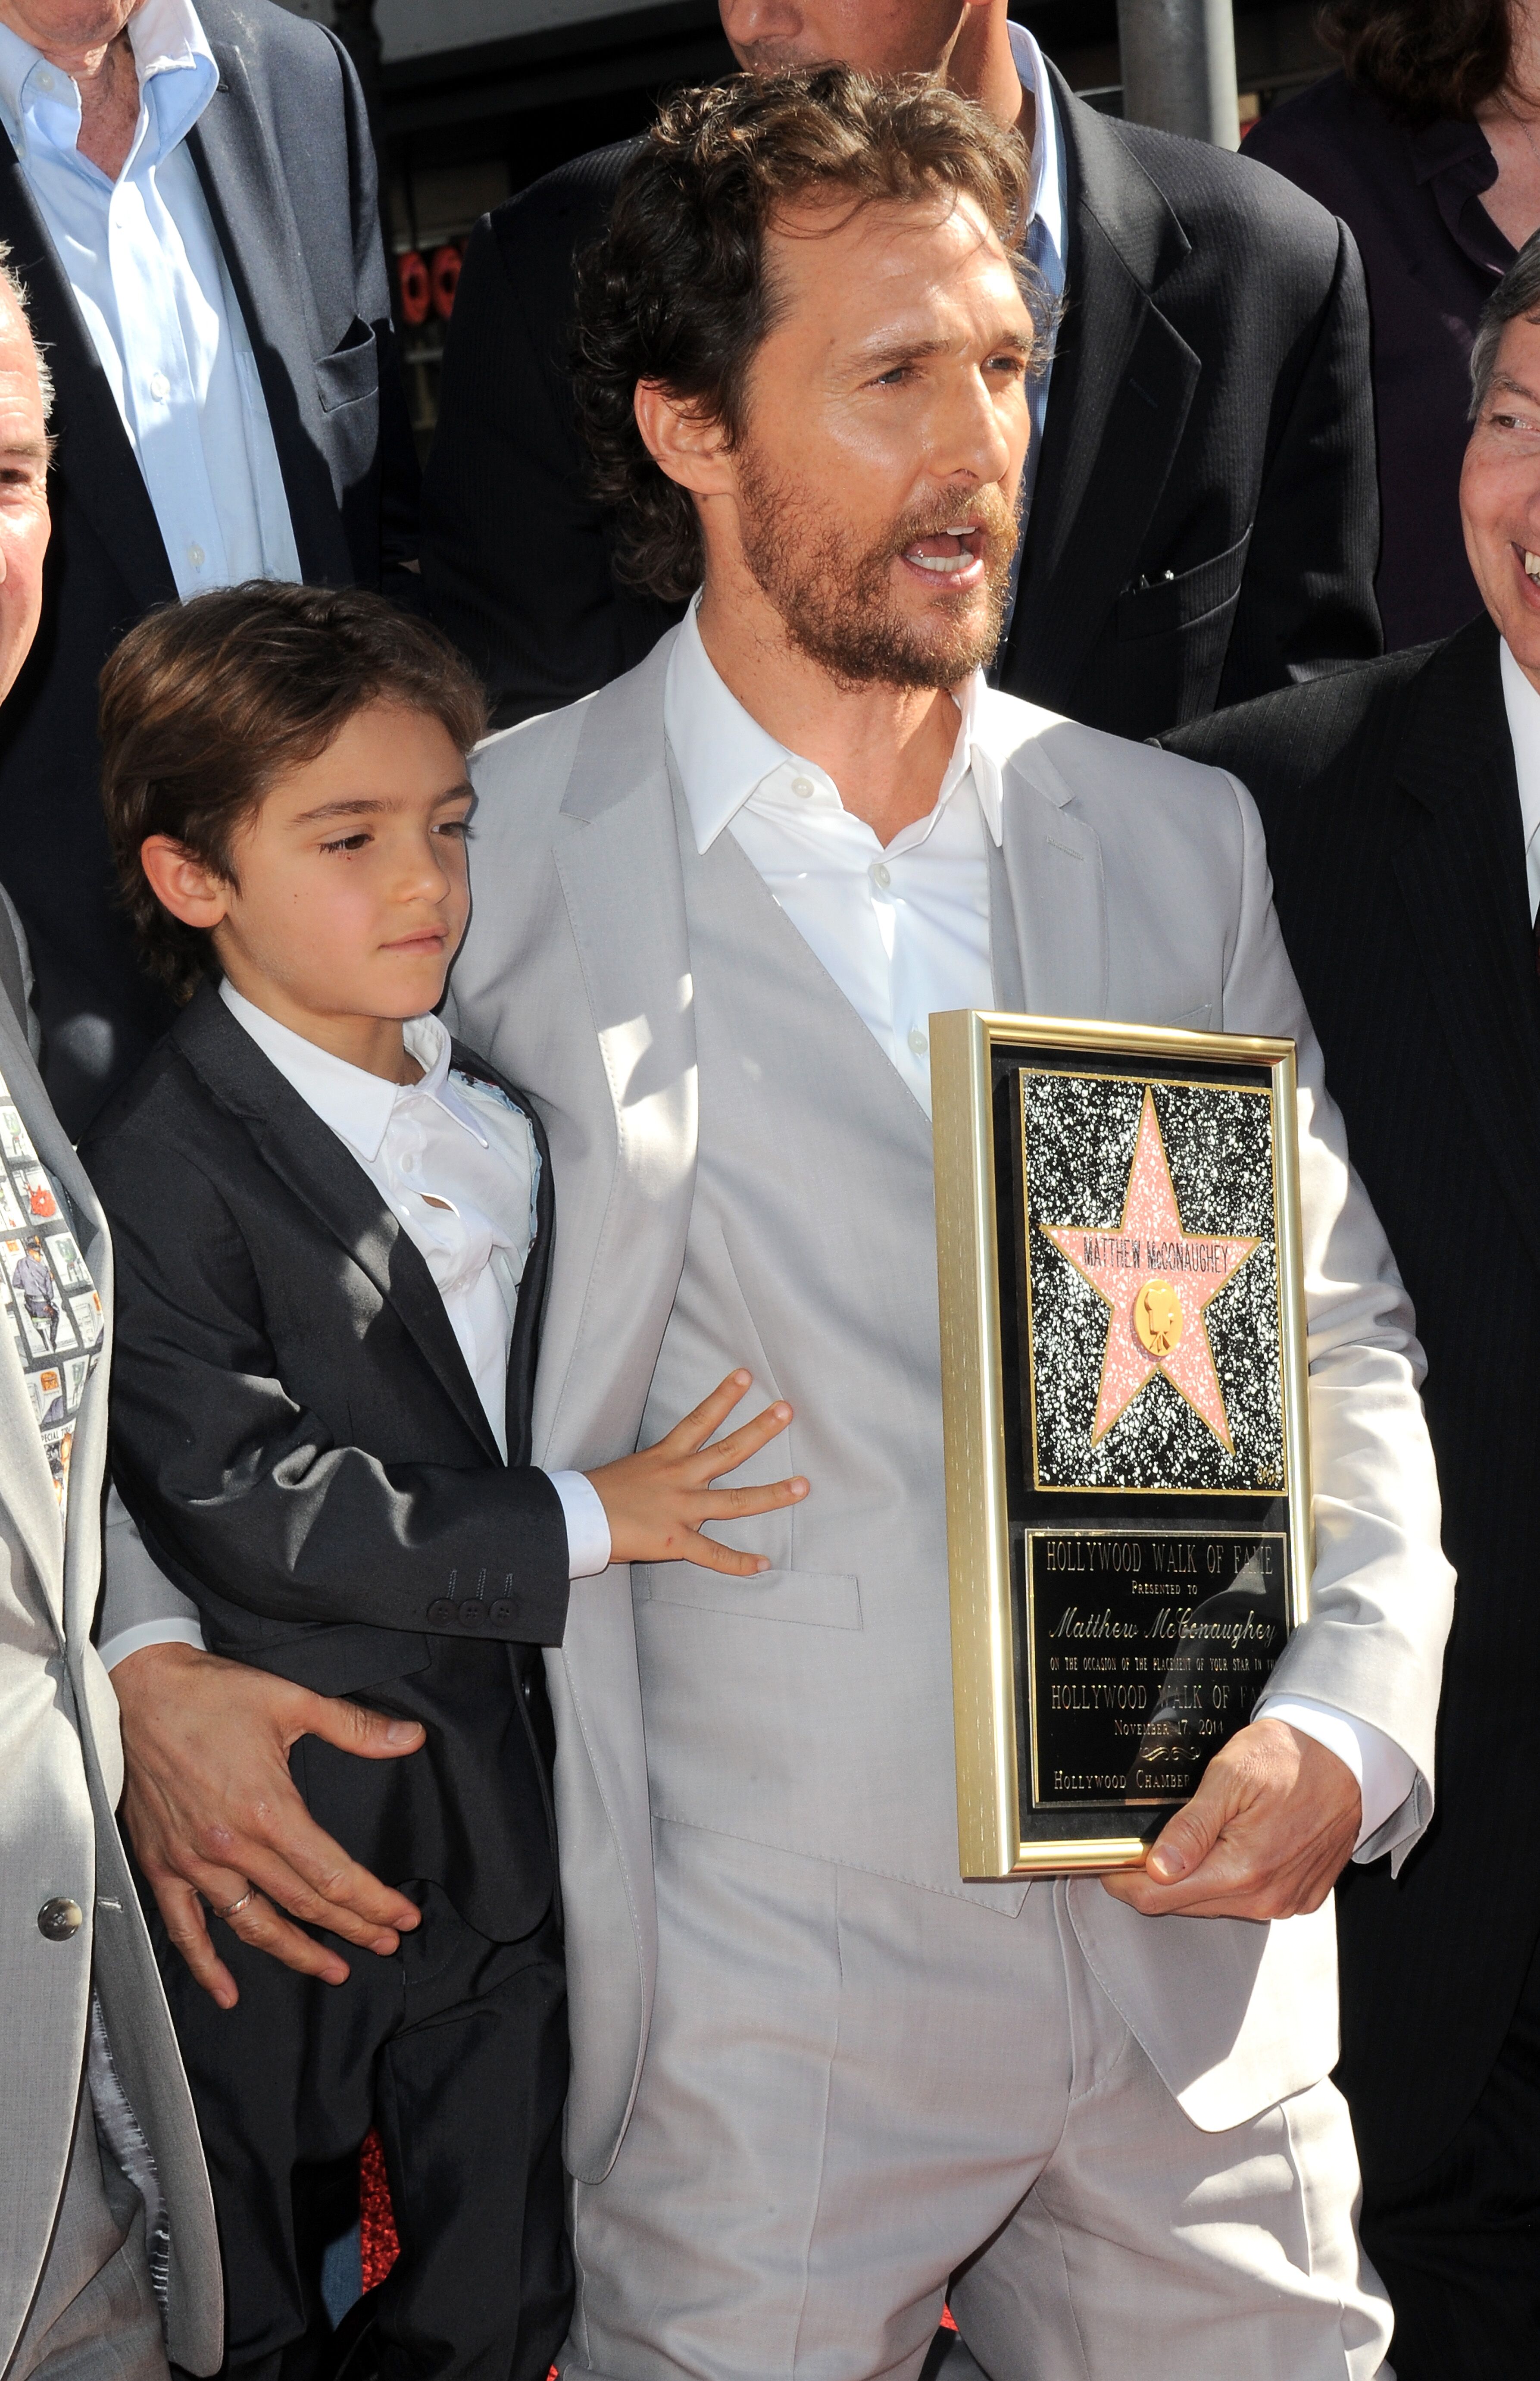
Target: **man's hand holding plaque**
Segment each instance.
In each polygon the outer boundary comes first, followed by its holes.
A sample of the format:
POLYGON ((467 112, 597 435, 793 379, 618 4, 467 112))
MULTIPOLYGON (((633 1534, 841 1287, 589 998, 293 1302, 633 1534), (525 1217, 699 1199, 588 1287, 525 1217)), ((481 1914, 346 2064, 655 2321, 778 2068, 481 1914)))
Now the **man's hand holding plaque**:
POLYGON ((1145 1915, 1180 1914, 1267 1920, 1289 1917, 1320 1907, 1353 1850, 1362 1818, 1361 1789, 1346 1764, 1323 1745, 1281 1721, 1263 1717, 1240 1731, 1212 1757, 1191 1801, 1165 1825, 1142 1869, 1104 1875, 1106 1891, 1145 1915))

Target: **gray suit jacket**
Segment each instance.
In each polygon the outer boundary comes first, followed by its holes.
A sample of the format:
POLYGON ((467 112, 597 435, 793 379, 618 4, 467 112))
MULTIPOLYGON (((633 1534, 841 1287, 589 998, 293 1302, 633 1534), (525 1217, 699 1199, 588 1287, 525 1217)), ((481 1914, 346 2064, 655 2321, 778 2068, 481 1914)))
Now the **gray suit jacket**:
POLYGON ((100 1996, 117 2072, 155 2157, 171 2224, 167 2350, 173 2362, 199 2375, 214 2371, 223 2357, 222 2288, 214 2219, 192 2107, 151 1947, 114 1815, 123 1782, 116 1703, 91 1638, 101 1582, 111 1337, 112 1251, 96 1197, 46 1096, 29 1042, 26 955, 7 900, 0 916, 0 1070, 43 1161, 66 1195, 77 1239, 103 1299, 106 1341, 84 1395, 72 1452, 67 1535, 64 1533, 36 1422, 15 1366, 0 1367, 0 2007, 6 2014, 6 2053, 0 2068, 0 2370, 4 2370, 26 2321, 49 2248, 64 2184, 80 2090, 92 1988, 100 1996), (87 1916, 79 1935, 63 1944, 45 1940, 36 1923, 41 1905, 60 1895, 76 1899, 87 1916))
MULTIPOLYGON (((1436 1486, 1416 1387, 1422 1370, 1410 1309, 1378 1225, 1348 1166, 1341 1128, 1273 913, 1260 824, 1249 796, 1229 778, 992 695, 987 725, 1005 770, 1005 842, 993 924, 999 982, 1015 982, 1036 1011, 1288 1034, 1298 1040, 1318 1551, 1313 1620, 1291 1642, 1276 1683, 1349 1711, 1384 1730, 1412 1757, 1419 1785, 1380 1847, 1406 1849, 1430 1815, 1434 1716, 1453 1581, 1439 1549, 1436 1486)), ((639 668, 593 697, 495 739, 476 760, 475 917, 452 984, 458 1030, 532 1091, 550 1131, 559 1221, 535 1412, 534 1459, 549 1465, 602 1462, 634 1447, 684 1262, 698 1151, 697 1050, 682 872, 662 723, 668 637, 639 668)), ((548 1658, 558 1733, 557 1790, 574 2053, 567 2155, 581 2180, 603 2177, 621 2139, 645 2047, 655 1968, 648 1783, 630 1579, 619 1566, 574 1593, 563 1649, 548 1658)), ((1280 1924, 1137 1917, 1088 1880, 1070 1889, 1074 1923, 1087 1959, 1188 2114, 1204 2129, 1227 2128, 1328 2072, 1338 2047, 1332 1909, 1280 1924)), ((912 1832, 931 1832, 938 1777, 915 1765, 912 1832)), ((849 1381, 827 1384, 831 1398, 857 1393, 859 1350, 849 1381)), ((893 1809, 898 1838, 912 1815, 893 1809)))

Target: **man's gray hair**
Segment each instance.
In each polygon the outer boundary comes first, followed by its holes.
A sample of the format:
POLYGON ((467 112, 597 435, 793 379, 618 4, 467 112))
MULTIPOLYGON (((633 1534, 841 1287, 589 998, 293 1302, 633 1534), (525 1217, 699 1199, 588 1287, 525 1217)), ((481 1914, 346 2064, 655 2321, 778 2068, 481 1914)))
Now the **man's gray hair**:
POLYGON ((1473 421, 1484 407, 1489 395, 1503 333, 1509 323, 1521 317, 1540 322, 1540 235, 1538 231, 1526 241, 1482 309, 1471 358, 1472 399, 1469 416, 1473 421))
POLYGON ((44 423, 50 420, 54 404, 55 389, 50 367, 31 328, 29 296, 18 275, 9 261, 10 251, 9 244, 0 238, 0 284, 14 300, 31 342, 39 378, 44 423))

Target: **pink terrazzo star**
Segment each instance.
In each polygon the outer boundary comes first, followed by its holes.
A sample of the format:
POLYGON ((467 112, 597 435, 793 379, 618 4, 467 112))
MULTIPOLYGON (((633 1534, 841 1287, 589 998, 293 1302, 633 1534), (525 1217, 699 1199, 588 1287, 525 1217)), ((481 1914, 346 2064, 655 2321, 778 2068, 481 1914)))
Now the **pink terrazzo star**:
POLYGON ((1111 1309, 1092 1439, 1097 1446, 1156 1371, 1163 1373, 1230 1453, 1234 1450, 1203 1311, 1259 1245, 1258 1240, 1189 1236, 1183 1230, 1150 1091, 1146 1088, 1121 1221, 1115 1230, 1044 1226, 1046 1235, 1111 1309))

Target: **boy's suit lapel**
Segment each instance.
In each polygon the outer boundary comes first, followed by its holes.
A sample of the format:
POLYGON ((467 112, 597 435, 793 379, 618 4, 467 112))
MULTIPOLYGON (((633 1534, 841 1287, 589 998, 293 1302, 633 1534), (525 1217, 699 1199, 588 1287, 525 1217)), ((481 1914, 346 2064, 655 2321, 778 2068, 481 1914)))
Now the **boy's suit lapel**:
POLYGON ((181 1052, 217 1100, 246 1127, 268 1166, 307 1204, 392 1306, 490 1460, 500 1463, 501 1456, 436 1287, 419 1250, 385 1205, 368 1175, 230 1015, 214 987, 202 988, 172 1031, 181 1052))
POLYGON ((532 1104, 488 1062, 457 1042, 452 1043, 451 1064, 457 1070, 492 1085, 513 1100, 529 1120, 539 1158, 534 1232, 521 1277, 508 1354, 505 1417, 508 1465, 529 1464, 534 1383, 545 1300, 549 1288, 554 1224, 554 1193, 550 1153, 544 1128, 532 1104))

